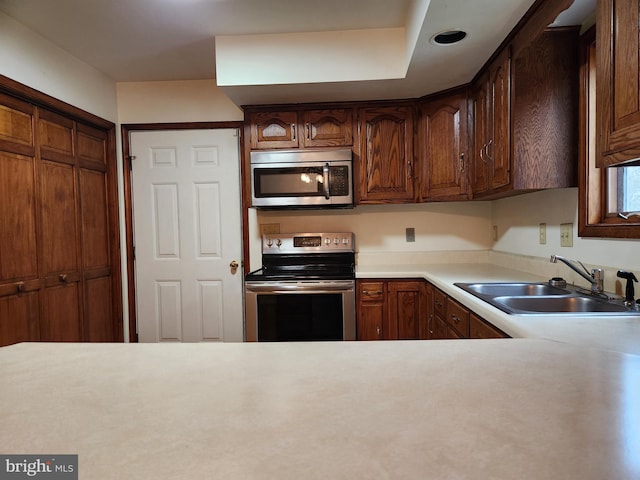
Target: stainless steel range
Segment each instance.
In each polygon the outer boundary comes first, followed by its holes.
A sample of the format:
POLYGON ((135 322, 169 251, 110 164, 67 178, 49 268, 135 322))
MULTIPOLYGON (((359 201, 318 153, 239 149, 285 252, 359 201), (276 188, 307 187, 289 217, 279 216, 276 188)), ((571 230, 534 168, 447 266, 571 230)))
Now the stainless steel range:
POLYGON ((245 275, 245 332, 247 341, 311 341, 356 340, 355 311, 355 249, 353 233, 294 233, 288 234, 264 235, 262 239, 262 268, 245 275))

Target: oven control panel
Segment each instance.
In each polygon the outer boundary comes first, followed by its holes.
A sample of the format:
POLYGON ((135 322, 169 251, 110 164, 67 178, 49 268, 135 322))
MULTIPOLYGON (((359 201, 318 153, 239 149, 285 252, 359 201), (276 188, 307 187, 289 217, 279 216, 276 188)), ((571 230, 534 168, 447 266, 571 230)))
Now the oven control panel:
POLYGON ((355 252, 355 235, 351 232, 334 232, 332 233, 299 233, 271 234, 263 235, 262 240, 262 254, 269 254, 280 253, 285 254, 298 253, 355 252))

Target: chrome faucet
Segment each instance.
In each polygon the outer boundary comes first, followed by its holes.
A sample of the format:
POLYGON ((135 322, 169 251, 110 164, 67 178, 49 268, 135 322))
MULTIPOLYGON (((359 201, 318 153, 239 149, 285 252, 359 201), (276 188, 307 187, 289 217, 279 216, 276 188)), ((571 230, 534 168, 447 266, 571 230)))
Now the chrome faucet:
POLYGON ((591 284, 591 292, 595 294, 600 294, 604 292, 604 270, 596 267, 589 272, 585 266, 579 261, 575 261, 581 266, 584 271, 579 270, 572 262, 575 262, 558 255, 551 255, 550 262, 555 263, 559 261, 563 263, 573 270, 585 279, 591 284))

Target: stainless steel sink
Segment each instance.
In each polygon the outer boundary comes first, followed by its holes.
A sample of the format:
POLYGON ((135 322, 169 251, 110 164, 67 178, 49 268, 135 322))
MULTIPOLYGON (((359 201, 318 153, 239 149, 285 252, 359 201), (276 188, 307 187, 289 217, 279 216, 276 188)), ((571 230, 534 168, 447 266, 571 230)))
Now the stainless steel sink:
POLYGON ((640 315, 640 311, 630 309, 623 304, 622 300, 616 300, 605 298, 597 297, 582 293, 572 286, 565 288, 556 287, 543 283, 482 283, 454 283, 460 288, 509 314, 524 315, 640 315))
MULTIPOLYGON (((583 296, 572 295, 568 296, 510 296, 494 297, 493 301, 504 306, 512 311, 520 313, 530 313, 532 312, 541 313, 625 313, 630 310, 622 304, 616 304, 609 301, 583 296)), ((635 313, 640 315, 640 311, 635 313)))
POLYGON ((496 296, 527 296, 550 295, 567 295, 569 291, 542 283, 473 283, 469 284, 455 284, 471 293, 483 295, 496 296))

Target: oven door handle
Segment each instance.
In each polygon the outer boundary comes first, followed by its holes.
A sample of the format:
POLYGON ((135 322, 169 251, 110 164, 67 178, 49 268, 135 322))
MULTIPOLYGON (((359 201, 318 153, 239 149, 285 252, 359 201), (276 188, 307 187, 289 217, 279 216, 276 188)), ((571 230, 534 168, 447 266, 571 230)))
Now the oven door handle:
POLYGON ((330 199, 329 173, 329 169, 330 169, 329 163, 326 163, 323 167, 323 185, 324 193, 326 200, 330 199))
POLYGON ((354 291, 354 285, 344 285, 301 285, 256 285, 246 286, 246 290, 249 292, 264 293, 296 293, 301 292, 324 293, 345 292, 354 291))

